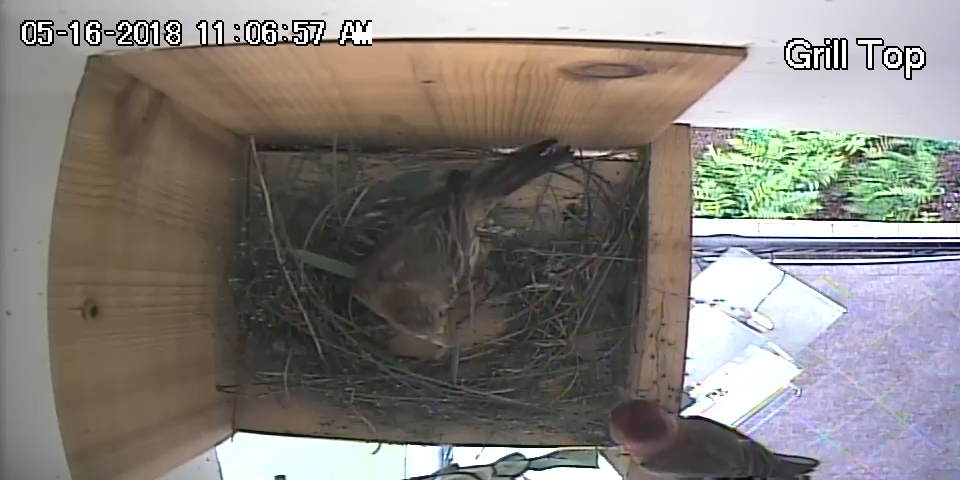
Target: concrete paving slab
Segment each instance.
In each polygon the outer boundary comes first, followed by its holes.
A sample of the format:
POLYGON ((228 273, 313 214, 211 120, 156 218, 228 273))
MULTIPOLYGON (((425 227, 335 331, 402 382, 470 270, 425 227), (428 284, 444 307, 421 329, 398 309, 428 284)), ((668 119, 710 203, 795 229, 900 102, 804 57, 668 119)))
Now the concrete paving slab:
MULTIPOLYGON (((803 394, 779 413, 811 429, 810 438, 825 438, 844 452, 845 457, 825 462, 823 471, 818 471, 818 478, 862 478, 907 480, 960 478, 960 445, 953 440, 960 437, 960 416, 949 412, 960 412, 960 397, 956 393, 960 372, 956 355, 960 348, 960 318, 956 311, 960 306, 960 262, 939 262, 920 265, 871 267, 867 266, 797 266, 783 268, 807 283, 829 288, 842 298, 849 312, 822 333, 812 345, 794 358, 806 369, 794 382, 803 389, 803 394), (858 404, 865 406, 860 414, 850 417, 849 412, 859 410, 858 404)), ((794 440, 795 434, 783 433, 783 440, 794 440)), ((770 431, 767 437, 776 442, 777 433, 770 431)))

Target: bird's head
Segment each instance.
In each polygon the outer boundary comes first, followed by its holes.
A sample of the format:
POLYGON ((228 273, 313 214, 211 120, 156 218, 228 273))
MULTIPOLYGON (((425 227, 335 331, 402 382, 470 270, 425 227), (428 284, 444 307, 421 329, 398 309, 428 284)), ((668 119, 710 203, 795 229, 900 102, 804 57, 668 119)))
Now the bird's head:
MULTIPOLYGON (((450 347, 451 343, 449 339, 450 329, 447 323, 445 314, 428 308, 412 308, 404 312, 410 312, 406 314, 396 311, 394 312, 397 314, 395 324, 399 329, 416 337, 430 342, 438 346, 445 347, 450 347)), ((416 307, 416 305, 411 305, 411 307, 416 307)))
POLYGON ((449 324, 445 311, 437 309, 411 298, 406 302, 394 302, 390 313, 395 325, 401 330, 421 339, 426 340, 438 346, 447 348, 452 346, 451 335, 453 330, 449 324))
POLYGON ((444 309, 443 311, 432 311, 428 313, 432 318, 432 322, 430 328, 426 333, 425 339, 438 346, 446 348, 452 347, 453 343, 451 337, 454 329, 449 320, 447 313, 444 309))
POLYGON ((413 288, 408 284, 406 289, 394 288, 396 283, 387 283, 372 287, 365 283, 356 282, 352 293, 368 308, 386 320, 397 330, 440 346, 449 346, 449 337, 451 328, 448 324, 445 310, 436 288, 413 288))
POLYGON ((639 446, 660 443, 670 439, 675 435, 677 428, 676 417, 667 412, 655 402, 643 399, 635 399, 620 403, 610 411, 610 435, 615 442, 623 446, 628 451, 639 446))

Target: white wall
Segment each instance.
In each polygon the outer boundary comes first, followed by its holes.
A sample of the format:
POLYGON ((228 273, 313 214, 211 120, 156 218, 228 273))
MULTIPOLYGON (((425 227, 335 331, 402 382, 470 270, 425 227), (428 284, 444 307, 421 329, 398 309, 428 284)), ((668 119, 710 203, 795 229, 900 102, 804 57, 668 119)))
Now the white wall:
MULTIPOLYGON (((665 1, 609 0, 554 0, 548 5, 532 0, 467 0, 456 2, 425 0, 394 2, 379 0, 274 1, 244 0, 168 0, 148 3, 123 0, 5 0, 4 10, 23 18, 49 18, 62 24, 71 19, 97 19, 108 25, 120 19, 178 19, 184 24, 188 43, 199 42, 196 21, 223 19, 228 25, 252 19, 325 19, 328 23, 328 37, 334 35, 345 18, 371 19, 374 34, 380 37, 411 36, 505 36, 643 40, 738 45, 749 45, 752 51, 745 65, 681 119, 698 125, 781 126, 960 138, 960 91, 953 87, 960 73, 960 49, 956 48, 955 19, 960 17, 960 3, 940 0, 814 0, 799 2, 774 2, 763 0, 679 0, 665 1), (926 49, 928 65, 911 81, 903 80, 901 72, 866 71, 863 49, 852 44, 849 71, 802 72, 790 70, 783 61, 785 41, 798 36, 819 43, 825 37, 881 37, 890 45, 919 45, 926 49)), ((68 84, 56 75, 36 80, 63 88, 68 84)), ((75 49, 78 55, 102 49, 87 47, 75 49)), ((3 35, 18 35, 18 30, 9 30, 3 35)))
MULTIPOLYGON (((323 480, 368 479, 401 480, 408 477, 426 475, 438 470, 436 449, 429 447, 394 445, 381 445, 359 442, 239 433, 216 448, 224 480, 252 480, 273 479, 275 475, 286 475, 287 480, 323 480)), ((195 480, 220 480, 216 478, 195 477, 195 480)))
POLYGON ((47 334, 46 295, 47 264, 53 195, 68 118, 83 64, 81 56, 64 49, 30 49, 19 46, 18 25, 5 15, 0 22, 0 86, 2 93, 0 100, 0 478, 9 479, 25 478, 69 480, 53 399, 47 334))
MULTIPOLYGON (((232 479, 228 478, 224 479, 221 473, 221 469, 216 449, 213 449, 185 463, 179 467, 169 472, 159 480, 241 480, 237 478, 232 479)), ((272 480, 273 477, 259 477, 263 480, 272 480)))
POLYGON ((370 479, 396 480, 433 473, 439 469, 439 447, 407 445, 384 445, 377 449, 375 444, 358 442, 238 433, 232 438, 170 472, 158 480, 271 480, 276 475, 286 475, 287 480, 319 480, 370 479))
POLYGON ((403 2, 380 0, 269 1, 234 0, 138 2, 127 0, 3 0, 0 39, 2 110, 0 122, 0 364, 0 478, 69 478, 56 420, 50 379, 46 324, 47 253, 53 194, 66 125, 85 56, 102 48, 24 47, 19 40, 19 22, 25 18, 55 20, 59 26, 72 19, 96 19, 108 26, 120 19, 179 19, 185 24, 189 42, 196 42, 195 23, 201 19, 243 23, 247 19, 327 19, 332 33, 344 18, 370 19, 376 36, 505 36, 630 39, 751 45, 748 62, 681 118, 698 125, 795 127, 960 138, 960 50, 956 46, 955 22, 960 16, 960 3, 942 0, 817 0, 798 2, 772 2, 768 0, 673 0, 669 1, 617 0, 555 0, 549 3, 530 0, 414 0, 403 2), (926 47, 928 66, 911 81, 904 81, 897 72, 865 71, 859 48, 853 51, 850 71, 796 72, 783 65, 782 46, 789 37, 805 37, 814 41, 824 37, 883 37, 888 43, 926 47))

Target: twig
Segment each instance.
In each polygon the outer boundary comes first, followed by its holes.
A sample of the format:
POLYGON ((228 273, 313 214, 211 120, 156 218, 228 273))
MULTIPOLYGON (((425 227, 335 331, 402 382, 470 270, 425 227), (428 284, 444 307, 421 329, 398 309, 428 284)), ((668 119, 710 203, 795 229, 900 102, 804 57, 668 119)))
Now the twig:
MULTIPOLYGON (((358 411, 353 404, 354 400, 355 391, 351 388, 350 392, 351 394, 351 398, 349 402, 349 407, 353 413, 355 417, 361 420, 371 431, 372 434, 377 432, 376 428, 373 423, 358 411)), ((375 450, 374 454, 377 452, 375 450)), ((376 449, 379 450, 379 447, 376 449)))
MULTIPOLYGON (((348 210, 347 214, 342 223, 345 225, 349 222, 356 210, 359 205, 369 190, 369 189, 364 188, 356 198, 352 204, 350 209, 348 210)), ((341 236, 344 230, 342 228, 338 237, 341 236)))
MULTIPOLYGON (((454 328, 454 351, 449 365, 433 359, 398 359, 381 344, 387 334, 381 322, 367 311, 354 312, 348 284, 286 257, 285 250, 301 243, 304 249, 329 248, 322 254, 356 259, 366 255, 384 233, 391 212, 401 211, 410 198, 379 197, 381 176, 366 174, 364 169, 374 168, 403 173, 434 168, 472 168, 477 159, 494 156, 479 150, 436 149, 409 153, 372 153, 337 143, 334 147, 335 190, 327 183, 294 182, 289 190, 271 192, 254 147, 250 166, 258 166, 258 179, 265 201, 257 204, 250 231, 254 236, 243 245, 245 268, 257 274, 251 281, 231 282, 248 336, 273 335, 283 338, 288 351, 259 367, 248 375, 268 395, 290 395, 296 387, 332 400, 372 429, 381 423, 393 426, 397 415, 451 419, 470 417, 469 425, 490 425, 498 429, 523 428, 533 422, 561 431, 575 431, 583 441, 603 441, 605 419, 588 415, 557 415, 567 410, 583 412, 586 404, 603 403, 611 391, 610 384, 626 378, 620 371, 630 316, 623 315, 624 299, 608 297, 609 279, 630 281, 624 271, 642 264, 626 250, 640 238, 643 216, 635 211, 636 191, 612 185, 593 170, 593 159, 582 159, 553 173, 576 183, 577 199, 569 199, 559 182, 545 182, 537 197, 548 203, 578 202, 579 207, 566 213, 559 232, 537 232, 535 226, 552 222, 556 208, 499 210, 528 216, 521 225, 499 224, 502 229, 486 231, 482 238, 493 246, 490 266, 498 280, 480 293, 472 275, 466 284, 470 310, 456 320, 466 328, 454 328), (467 349, 465 335, 476 327, 478 311, 495 297, 507 309, 500 318, 512 328, 467 349), (572 338, 581 331, 593 335, 608 331, 588 356, 581 358, 572 338), (300 212, 320 212, 315 215, 286 216, 276 208, 282 203, 300 212), (296 354, 294 345, 311 343, 319 356, 296 354), (350 157, 342 165, 335 160, 343 150, 350 157), (276 329, 293 327, 291 334, 276 329)), ((244 354, 262 356, 251 343, 244 354)))
POLYGON ((288 382, 289 372, 290 365, 293 357, 293 350, 288 351, 287 359, 284 366, 283 377, 283 387, 287 400, 290 401, 291 397, 289 390, 289 386, 288 382))
POLYGON ((333 167, 333 171, 332 176, 334 197, 338 196, 340 192, 339 183, 339 160, 337 147, 337 143, 338 137, 335 135, 333 139, 332 151, 333 167))
MULTIPOLYGON (((351 406, 351 409, 355 417, 359 419, 370 429, 371 433, 376 433, 377 430, 374 424, 357 410, 355 407, 351 406)), ((375 451, 373 454, 377 453, 375 451)))
MULTIPOLYGON (((456 329, 454 350, 451 357, 451 370, 452 384, 457 385, 459 366, 461 360, 462 342, 462 337, 456 325, 452 327, 456 329)), ((470 272, 467 279, 467 284, 469 303, 467 325, 467 331, 472 331, 476 308, 476 302, 474 289, 473 272, 470 272)))
POLYGON ((273 242, 277 261, 283 272, 292 296, 293 296, 301 315, 309 330, 318 354, 322 357, 323 351, 315 328, 306 311, 305 307, 301 301, 289 270, 286 268, 283 256, 280 250, 279 240, 275 230, 275 224, 273 211, 270 194, 265 178, 263 168, 259 160, 256 149, 256 144, 254 138, 250 135, 249 140, 250 151, 252 160, 257 170, 259 181, 263 194, 267 217, 270 225, 270 232, 273 242))

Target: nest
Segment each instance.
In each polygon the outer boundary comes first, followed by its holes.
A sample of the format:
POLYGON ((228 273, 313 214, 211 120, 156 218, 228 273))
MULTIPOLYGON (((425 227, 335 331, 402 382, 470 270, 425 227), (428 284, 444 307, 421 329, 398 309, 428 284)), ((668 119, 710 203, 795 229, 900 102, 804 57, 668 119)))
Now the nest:
POLYGON ((617 401, 627 383, 627 363, 633 354, 641 288, 645 217, 646 165, 634 151, 584 155, 510 196, 478 230, 489 254, 474 278, 469 303, 453 305, 451 317, 457 318, 461 345, 453 355, 437 358, 434 346, 396 331, 350 296, 351 276, 410 204, 440 184, 449 169, 472 169, 499 157, 499 150, 459 149, 364 151, 352 145, 292 150, 280 155, 252 141, 242 237, 232 283, 241 331, 242 394, 257 389, 280 395, 307 395, 348 409, 369 426, 372 439, 381 427, 399 427, 410 421, 441 423, 559 433, 587 444, 606 443, 606 408, 617 401))

